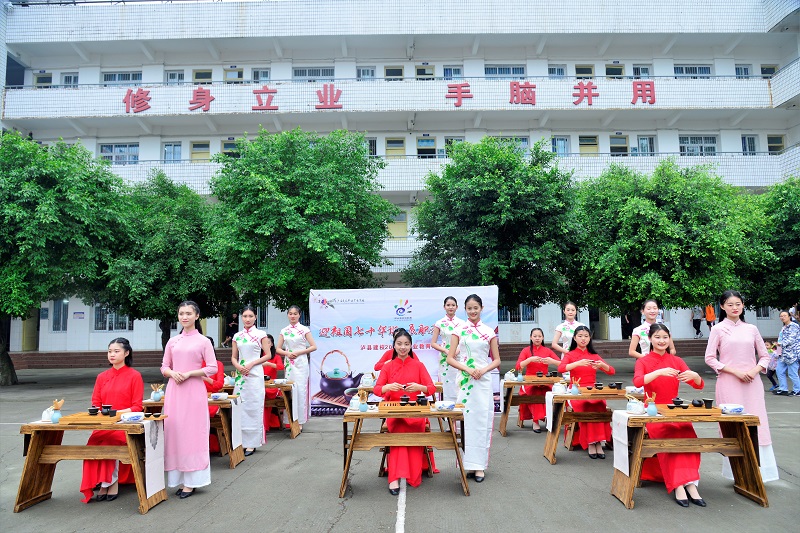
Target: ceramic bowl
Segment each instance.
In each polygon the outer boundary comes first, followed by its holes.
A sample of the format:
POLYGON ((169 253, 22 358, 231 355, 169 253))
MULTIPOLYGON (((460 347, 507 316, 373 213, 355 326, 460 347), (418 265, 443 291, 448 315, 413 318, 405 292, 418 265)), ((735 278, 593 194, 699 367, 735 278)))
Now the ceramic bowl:
POLYGON ((107 412, 109 417, 110 415, 111 417, 116 416, 117 411, 113 409, 111 409, 107 412))
POLYGON ((669 409, 673 409, 677 406, 673 404, 669 404, 667 406, 669 409))
POLYGON ((99 411, 100 411, 99 408, 95 407, 89 407, 88 410, 89 415, 94 416, 98 415, 99 411))
POLYGON ((678 406, 682 405, 683 401, 683 399, 679 398, 673 398, 672 402, 673 402, 674 405, 678 406))

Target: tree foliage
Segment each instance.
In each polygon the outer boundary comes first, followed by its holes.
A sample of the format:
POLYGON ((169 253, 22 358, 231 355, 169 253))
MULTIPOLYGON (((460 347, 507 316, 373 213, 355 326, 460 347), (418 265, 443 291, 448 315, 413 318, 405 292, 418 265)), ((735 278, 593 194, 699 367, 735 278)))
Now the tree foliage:
POLYGON ((769 240, 776 259, 769 263, 765 278, 760 278, 759 290, 753 291, 754 299, 761 304, 786 309, 800 300, 800 177, 791 177, 784 182, 771 186, 761 197, 761 208, 766 217, 769 234, 769 240))
POLYGON ((377 173, 383 162, 369 157, 363 135, 339 130, 323 136, 298 130, 275 134, 262 131, 253 140, 241 139, 237 142, 238 157, 216 156, 222 167, 211 182, 211 188, 218 201, 215 207, 209 249, 224 267, 232 284, 244 299, 266 296, 282 308, 306 302, 310 289, 367 287, 376 285, 370 268, 384 264, 381 251, 388 232, 388 224, 398 209, 378 195, 377 173))
MULTIPOLYGON (((25 317, 31 309, 39 307, 42 301, 76 295, 88 298, 103 275, 120 240, 122 222, 117 201, 123 185, 104 162, 95 160, 93 155, 80 145, 68 146, 62 142, 48 148, 14 133, 2 135, 0 148, 0 317, 8 321, 11 317, 25 317)), ((16 376, 7 351, 8 339, 0 339, 0 384, 16 383, 16 376)))
POLYGON ((522 303, 537 304, 562 299, 566 285, 563 256, 568 250, 573 228, 572 209, 574 198, 570 174, 562 171, 555 164, 555 155, 544 149, 543 141, 534 145, 529 157, 514 143, 487 137, 475 144, 463 142, 451 146, 449 154, 452 160, 439 174, 430 174, 427 179, 427 189, 431 195, 416 208, 416 231, 424 243, 403 273, 403 280, 415 286, 498 285, 501 305, 513 306, 522 303))
POLYGON ((186 186, 173 183, 162 171, 155 171, 145 183, 131 187, 121 199, 130 237, 126 247, 116 251, 109 267, 107 288, 96 297, 134 318, 160 320, 163 346, 169 338, 169 323, 175 319, 177 303, 189 299, 198 303, 203 317, 216 316, 224 313, 226 304, 236 296, 227 280, 223 278, 218 264, 208 254, 205 244, 207 237, 207 221, 210 208, 208 201, 186 186))
POLYGON ((613 165, 599 177, 579 184, 577 215, 583 226, 580 236, 580 251, 574 258, 576 273, 585 285, 587 303, 618 316, 648 298, 655 298, 665 307, 686 307, 711 301, 726 289, 736 288, 748 293, 752 288, 748 282, 774 258, 769 246, 764 240, 765 221, 751 195, 722 181, 703 165, 681 170, 673 160, 663 160, 649 177, 622 166, 613 165))

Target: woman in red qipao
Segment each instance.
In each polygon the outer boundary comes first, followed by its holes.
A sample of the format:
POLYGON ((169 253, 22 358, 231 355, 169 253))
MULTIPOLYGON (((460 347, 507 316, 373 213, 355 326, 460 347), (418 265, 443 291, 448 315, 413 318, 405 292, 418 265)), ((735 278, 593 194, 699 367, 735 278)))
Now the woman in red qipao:
MULTIPOLYGON (((558 366, 560 361, 552 350, 543 346, 544 336, 542 328, 532 328, 530 335, 530 346, 523 349, 520 353, 516 366, 517 371, 525 370, 525 376, 535 376, 537 372, 548 373, 548 365, 558 366)), ((519 421, 533 419, 533 432, 542 433, 538 423, 546 418, 546 408, 544 402, 535 404, 523 404, 519 406, 519 421)), ((520 391, 520 396, 539 396, 544 397, 547 392, 552 389, 552 385, 541 385, 539 386, 523 386, 520 391)))
MULTIPOLYGON (((570 346, 570 350, 563 358, 558 368, 559 372, 563 373, 569 371, 573 380, 580 380, 580 384, 584 386, 590 386, 595 383, 597 370, 601 370, 609 375, 615 375, 615 369, 601 358, 593 347, 589 328, 583 325, 576 328, 570 346)), ((578 426, 579 435, 578 440, 582 448, 587 449, 590 458, 594 459, 598 458, 605 459, 605 455, 602 450, 603 442, 611 440, 611 428, 609 422, 580 422, 578 426)), ((606 400, 574 400, 569 403, 575 412, 606 412, 606 400)))
MULTIPOLYGON (((703 389, 704 383, 699 374, 690 370, 682 359, 669 353, 671 338, 668 328, 662 324, 652 324, 648 334, 652 350, 645 356, 636 361, 633 385, 639 387, 643 386, 646 395, 656 394, 656 404, 667 404, 676 396, 681 382, 691 385, 694 389, 703 389)), ((707 504, 700 496, 697 489, 699 478, 700 453, 664 453, 656 455, 668 493, 674 490, 677 504, 688 508, 689 501, 704 508, 707 504)), ((674 438, 698 438, 691 423, 656 423, 645 426, 651 438, 657 439, 674 438)))
MULTIPOLYGON (((392 359, 384 365, 373 392, 387 401, 398 401, 404 394, 414 398, 419 391, 431 397, 436 389, 425 366, 413 355, 411 335, 404 329, 400 328, 395 332, 392 359)), ((424 446, 392 446, 389 451, 388 462, 389 491, 393 495, 399 494, 399 480, 404 477, 409 485, 416 487, 421 484, 422 477, 424 446)), ((389 418, 386 423, 390 433, 421 433, 425 431, 426 418, 389 418)))
MULTIPOLYGON (((213 393, 220 392, 224 385, 225 372, 224 365, 220 360, 217 360, 217 365, 218 371, 214 376, 210 377, 204 376, 202 378, 208 393, 213 393)), ((214 433, 210 433, 209 438, 209 451, 212 453, 220 453, 219 441, 217 437, 214 433)), ((212 418, 218 414, 220 407, 215 405, 208 405, 209 417, 212 418)), ((211 343, 212 347, 214 346, 214 338, 206 336, 211 343)))
MULTIPOLYGON (((263 364, 265 378, 267 376, 272 380, 276 380, 278 371, 283 371, 285 367, 282 356, 276 356, 277 352, 275 347, 274 338, 270 333, 266 335, 267 343, 271 358, 263 364)), ((278 413, 278 409, 273 407, 264 410, 264 422, 265 434, 272 428, 281 429, 281 419, 278 413)), ((282 393, 281 389, 269 388, 265 390, 265 398, 271 400, 279 397, 282 393)), ((286 414, 291 417, 291 412, 286 414)))
MULTIPOLYGON (((118 413, 133 412, 141 412, 144 386, 141 374, 132 367, 132 351, 129 341, 124 338, 115 338, 108 346, 108 359, 112 367, 102 373, 97 377, 92 396, 92 405, 99 407, 105 404, 111 405, 118 413)), ((95 500, 100 501, 114 501, 117 497, 119 484, 134 484, 135 480, 130 465, 113 460, 85 460, 83 464, 83 474, 80 490, 84 495, 83 503, 87 503, 91 500, 95 487, 100 487, 95 500)), ((124 431, 97 430, 93 432, 86 445, 102 446, 126 445, 126 436, 124 431)))

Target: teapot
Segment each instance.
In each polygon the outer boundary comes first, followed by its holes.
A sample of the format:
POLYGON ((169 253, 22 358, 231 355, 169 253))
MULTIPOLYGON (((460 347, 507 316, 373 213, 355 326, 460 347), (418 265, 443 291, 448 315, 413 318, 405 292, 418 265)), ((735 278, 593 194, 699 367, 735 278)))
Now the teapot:
POLYGON ((320 390, 324 393, 330 396, 337 397, 344 395, 345 390, 354 387, 358 387, 364 374, 363 373, 353 376, 347 356, 339 350, 332 350, 326 354, 320 364, 320 390), (340 369, 336 368, 328 372, 324 372, 324 364, 327 357, 333 353, 337 353, 344 357, 347 367, 347 372, 340 369))
POLYGON ((628 397, 628 401, 626 407, 626 412, 632 414, 643 415, 646 411, 644 403, 637 399, 633 397, 628 397))
POLYGON ((513 371, 514 370, 510 370, 505 373, 504 378, 505 381, 514 381, 517 379, 513 371))
POLYGON ((566 384, 559 382, 552 385, 552 392, 555 394, 566 394, 567 392, 566 384))

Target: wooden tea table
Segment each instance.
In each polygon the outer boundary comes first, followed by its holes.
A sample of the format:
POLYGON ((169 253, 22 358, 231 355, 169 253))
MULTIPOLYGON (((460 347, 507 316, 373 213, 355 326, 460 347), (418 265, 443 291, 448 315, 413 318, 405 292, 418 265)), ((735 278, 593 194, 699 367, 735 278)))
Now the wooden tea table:
MULTIPOLYGON (((15 513, 51 498, 52 494, 51 490, 57 463, 63 460, 87 460, 112 459, 131 465, 139 502, 139 512, 143 514, 159 503, 167 499, 166 489, 162 489, 149 498, 146 494, 145 473, 145 429, 142 423, 118 423, 119 417, 110 418, 97 415, 97 422, 76 424, 60 423, 56 424, 36 422, 22 425, 20 431, 24 438, 23 454, 25 458, 22 474, 14 507, 15 513), (90 432, 95 430, 117 430, 125 432, 127 445, 117 446, 62 445, 64 431, 90 432)), ((74 414, 61 418, 65 421, 74 414)), ((156 420, 162 420, 167 417, 163 416, 156 420)))
MULTIPOLYGON (((220 406, 218 416, 211 419, 212 427, 216 428, 220 447, 220 452, 222 456, 229 455, 229 468, 233 469, 244 460, 244 451, 241 444, 237 447, 233 449, 232 440, 232 409, 231 398, 224 400, 208 400, 208 406, 220 406), (218 422, 214 419, 218 417, 218 422)), ((156 401, 145 400, 143 403, 143 408, 145 412, 160 412, 163 408, 164 400, 156 401)))
MULTIPOLYGON (((265 389, 272 390, 280 390, 282 394, 273 399, 265 397, 264 405, 265 409, 277 408, 284 411, 290 421, 290 438, 295 439, 301 432, 299 422, 294 418, 292 409, 293 403, 293 381, 289 381, 279 384, 272 380, 270 381, 265 381, 265 389)), ((232 393, 235 387, 231 386, 224 386, 221 391, 225 392, 232 393)), ((283 423, 281 420, 281 425, 283 429, 283 423)))
MULTIPOLYGON (((635 488, 640 482, 643 460, 659 453, 680 453, 684 452, 705 453, 712 452, 721 454, 729 458, 734 478, 734 491, 764 507, 768 507, 767 496, 759 468, 758 447, 758 432, 759 418, 753 415, 693 414, 688 413, 670 417, 670 412, 665 412, 666 416, 630 416, 627 421, 629 452, 628 475, 615 468, 610 492, 616 497, 630 510, 634 507, 633 493, 635 488), (645 424, 670 422, 718 423, 723 437, 711 438, 654 439, 645 438, 645 424)), ((619 447, 615 445, 615 454, 619 447)))
POLYGON ((344 467, 339 496, 343 499, 347 488, 349 471, 354 451, 368 451, 375 447, 398 446, 428 446, 443 450, 453 450, 456 455, 456 461, 460 474, 460 480, 465 496, 470 495, 462 460, 461 451, 464 443, 456 430, 456 422, 460 422, 463 436, 463 413, 459 411, 432 411, 428 410, 384 411, 372 410, 365 412, 347 410, 343 416, 343 439, 344 467), (363 432, 364 420, 373 419, 380 420, 389 418, 420 418, 435 419, 449 427, 449 431, 409 433, 363 432), (352 434, 349 429, 349 423, 353 424, 352 434))
POLYGON ((503 382, 504 406, 500 421, 499 431, 502 436, 507 437, 507 424, 512 405, 513 406, 536 404, 545 404, 545 399, 544 395, 520 395, 521 389, 517 387, 528 386, 534 386, 551 385, 562 380, 560 377, 546 377, 526 376, 525 381, 519 381, 507 380, 503 382))
MULTIPOLYGON (((599 391, 594 388, 590 391, 584 388, 580 388, 581 394, 577 395, 571 394, 565 394, 553 395, 552 408, 552 425, 548 419, 548 432, 545 443, 544 452, 544 457, 548 459, 551 464, 556 464, 556 451, 561 427, 567 424, 572 424, 580 422, 611 422, 612 416, 611 408, 603 412, 584 412, 566 411, 567 402, 573 400, 610 400, 627 401, 625 390, 610 389, 606 388, 599 391)), ((632 395, 642 399, 642 395, 632 395)))

